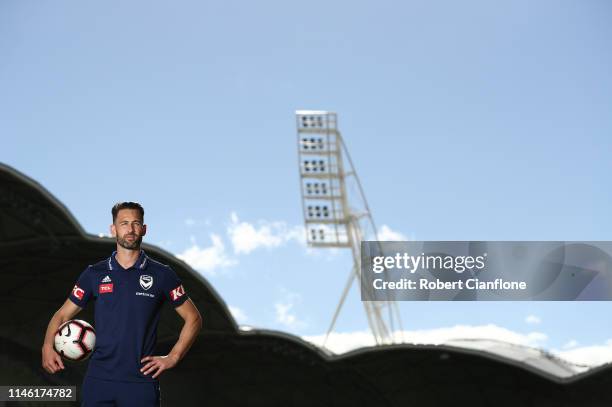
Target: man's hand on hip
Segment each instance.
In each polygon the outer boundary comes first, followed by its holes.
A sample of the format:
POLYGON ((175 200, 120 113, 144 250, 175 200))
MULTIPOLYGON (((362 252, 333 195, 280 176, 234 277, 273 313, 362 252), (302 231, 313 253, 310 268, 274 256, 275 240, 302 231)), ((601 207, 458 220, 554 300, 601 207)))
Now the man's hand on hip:
POLYGON ((145 375, 155 372, 151 378, 155 378, 159 376, 162 372, 166 370, 174 367, 179 362, 174 356, 170 355, 164 356, 147 356, 141 359, 141 363, 148 362, 139 370, 145 375))

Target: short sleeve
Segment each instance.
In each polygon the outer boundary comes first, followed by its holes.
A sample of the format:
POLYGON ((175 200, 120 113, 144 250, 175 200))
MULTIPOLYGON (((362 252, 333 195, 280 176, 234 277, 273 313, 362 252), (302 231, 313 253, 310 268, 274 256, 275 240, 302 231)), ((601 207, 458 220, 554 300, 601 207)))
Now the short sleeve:
POLYGON ((167 301, 175 307, 177 307, 184 303, 188 298, 188 296, 182 284, 182 282, 173 270, 169 266, 164 272, 164 278, 163 289, 164 295, 167 301))
POLYGON ((82 272, 72 290, 69 296, 69 299, 78 306, 84 309, 90 299, 92 295, 92 290, 91 275, 90 266, 82 272))

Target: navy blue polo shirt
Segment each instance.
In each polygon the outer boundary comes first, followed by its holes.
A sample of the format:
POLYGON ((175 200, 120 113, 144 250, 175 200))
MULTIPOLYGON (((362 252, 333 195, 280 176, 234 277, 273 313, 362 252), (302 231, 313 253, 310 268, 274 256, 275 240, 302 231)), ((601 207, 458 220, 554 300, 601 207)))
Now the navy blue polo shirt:
POLYGON ((89 362, 87 376, 108 380, 131 382, 155 382, 151 374, 145 376, 140 371, 142 358, 153 354, 156 341, 158 324, 163 303, 167 301, 176 308, 188 299, 181 281, 170 267, 153 260, 141 251, 139 258, 132 267, 125 269, 115 260, 116 251, 108 258, 85 269, 78 279, 69 297, 69 299, 83 309, 91 299, 95 299, 95 318, 96 344, 89 362))

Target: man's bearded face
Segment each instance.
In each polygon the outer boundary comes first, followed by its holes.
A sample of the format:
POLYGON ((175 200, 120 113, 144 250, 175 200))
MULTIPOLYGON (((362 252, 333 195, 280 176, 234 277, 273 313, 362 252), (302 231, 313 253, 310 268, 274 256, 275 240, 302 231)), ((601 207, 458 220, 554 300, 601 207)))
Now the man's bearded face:
POLYGON ((143 237, 146 233, 146 227, 143 223, 142 218, 137 210, 127 209, 123 209, 118 212, 117 218, 112 226, 111 231, 115 236, 118 245, 129 250, 139 250, 140 248, 143 237))

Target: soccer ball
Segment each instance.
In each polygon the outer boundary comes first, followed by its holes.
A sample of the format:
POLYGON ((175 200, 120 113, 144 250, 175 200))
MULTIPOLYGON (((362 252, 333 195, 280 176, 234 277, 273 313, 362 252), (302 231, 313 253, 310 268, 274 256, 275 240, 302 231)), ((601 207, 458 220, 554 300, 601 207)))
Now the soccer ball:
POLYGON ((69 320, 61 325, 55 335, 54 342, 54 347, 56 351, 66 359, 76 361, 86 359, 94 349, 96 337, 94 328, 88 323, 82 320, 69 320))

